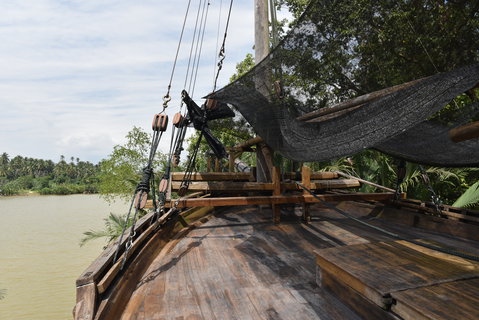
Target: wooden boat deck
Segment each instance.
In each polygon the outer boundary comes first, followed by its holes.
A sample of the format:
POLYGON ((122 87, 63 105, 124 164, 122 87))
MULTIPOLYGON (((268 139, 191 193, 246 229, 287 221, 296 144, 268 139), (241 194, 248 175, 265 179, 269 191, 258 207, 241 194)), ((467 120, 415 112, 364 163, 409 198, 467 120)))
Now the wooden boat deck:
MULTIPOLYGON (((282 213, 289 211, 289 218, 284 218, 278 226, 271 223, 272 210, 255 207, 241 207, 225 209, 216 213, 216 217, 197 227, 181 238, 174 240, 161 251, 142 276, 122 313, 122 319, 362 319, 356 313, 325 288, 318 286, 317 269, 314 252, 319 249, 359 245, 374 242, 396 240, 373 229, 343 217, 317 204, 311 211, 313 218, 309 224, 300 223, 292 207, 282 213)), ((368 216, 374 208, 366 204, 342 202, 341 206, 349 212, 378 226, 382 226, 407 238, 419 238, 465 249, 472 253, 479 254, 477 242, 412 228, 368 216)), ((375 266, 366 265, 372 273, 375 266)))

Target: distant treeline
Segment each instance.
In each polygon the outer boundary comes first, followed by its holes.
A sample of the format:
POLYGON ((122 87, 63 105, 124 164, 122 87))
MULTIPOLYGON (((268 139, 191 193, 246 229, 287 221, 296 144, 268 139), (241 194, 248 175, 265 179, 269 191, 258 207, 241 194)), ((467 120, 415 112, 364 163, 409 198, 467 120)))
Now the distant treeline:
POLYGON ((25 193, 29 191, 33 191, 42 194, 64 194, 87 193, 97 193, 97 187, 99 166, 86 161, 82 161, 78 158, 71 157, 68 163, 62 154, 58 163, 48 160, 39 159, 17 156, 11 159, 7 153, 3 153, 0 157, 0 195, 12 195, 25 193))

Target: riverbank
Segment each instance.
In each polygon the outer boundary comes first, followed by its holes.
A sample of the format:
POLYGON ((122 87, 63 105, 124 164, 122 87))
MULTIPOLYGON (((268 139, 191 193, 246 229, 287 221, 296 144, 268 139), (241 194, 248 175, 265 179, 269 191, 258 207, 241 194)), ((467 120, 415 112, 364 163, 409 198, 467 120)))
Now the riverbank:
POLYGON ((19 197, 34 197, 39 196, 56 195, 60 196, 65 195, 93 195, 100 194, 96 192, 92 193, 87 192, 69 193, 65 194, 47 193, 42 193, 38 191, 28 190, 22 190, 18 192, 17 193, 5 195, 0 193, 0 198, 19 197))

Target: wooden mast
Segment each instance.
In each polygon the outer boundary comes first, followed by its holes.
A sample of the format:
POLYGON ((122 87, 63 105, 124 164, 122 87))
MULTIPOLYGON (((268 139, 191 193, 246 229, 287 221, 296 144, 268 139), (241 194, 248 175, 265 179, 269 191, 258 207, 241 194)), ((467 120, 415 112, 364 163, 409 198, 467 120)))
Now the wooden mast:
MULTIPOLYGON (((269 31, 268 8, 268 0, 254 0, 255 8, 255 60, 256 64, 263 60, 269 53, 269 31)), ((267 145, 261 142, 257 144, 256 154, 257 162, 257 182, 269 182, 272 178, 272 151, 267 145)), ((266 79, 258 79, 258 83, 264 84, 266 79)), ((258 90, 261 92, 265 91, 265 88, 258 86, 258 90)), ((269 94, 269 92, 264 92, 265 96, 269 94)))

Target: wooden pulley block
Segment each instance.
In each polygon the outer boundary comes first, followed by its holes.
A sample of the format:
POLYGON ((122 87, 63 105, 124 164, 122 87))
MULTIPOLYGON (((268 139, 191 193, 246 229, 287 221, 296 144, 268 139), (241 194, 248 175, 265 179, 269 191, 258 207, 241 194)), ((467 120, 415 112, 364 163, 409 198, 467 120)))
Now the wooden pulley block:
POLYGON ((173 118, 173 125, 177 128, 178 128, 182 127, 184 122, 184 118, 182 114, 178 112, 178 113, 175 114, 173 118))
POLYGON ((187 192, 188 188, 185 186, 181 186, 177 192, 177 194, 181 197, 185 196, 187 192))
POLYGON ((206 109, 210 110, 216 108, 217 104, 217 101, 212 99, 207 99, 206 102, 206 109))
POLYGON ((172 163, 174 168, 176 168, 179 164, 180 161, 179 156, 175 155, 173 155, 172 158, 172 163))
POLYGON ((146 206, 148 196, 147 192, 143 191, 138 191, 136 195, 135 194, 134 206, 135 208, 142 209, 146 206))
POLYGON ((152 129, 155 131, 166 131, 168 123, 168 116, 165 114, 155 114, 154 117, 152 124, 152 129))
POLYGON ((161 179, 160 183, 159 184, 159 192, 162 193, 166 193, 168 188, 168 180, 166 179, 161 179))
POLYGON ((278 98, 281 99, 284 97, 283 90, 282 86, 281 81, 278 80, 274 82, 274 86, 275 92, 278 98))

